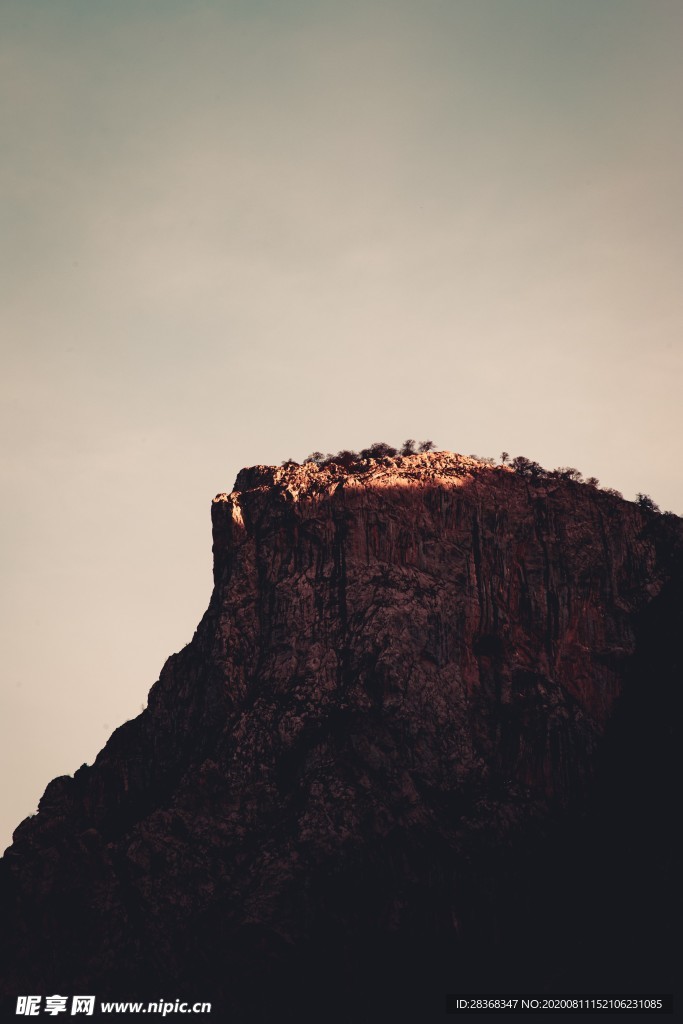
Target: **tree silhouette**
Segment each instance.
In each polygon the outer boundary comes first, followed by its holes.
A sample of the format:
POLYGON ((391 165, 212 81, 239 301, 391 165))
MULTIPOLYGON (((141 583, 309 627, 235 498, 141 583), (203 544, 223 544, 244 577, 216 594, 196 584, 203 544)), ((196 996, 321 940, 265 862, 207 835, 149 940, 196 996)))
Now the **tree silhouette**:
POLYGON ((512 467, 518 475, 535 479, 540 478, 545 472, 540 464, 523 456, 517 456, 510 463, 512 467))
POLYGON ((355 451, 342 449, 333 457, 333 461, 347 468, 350 467, 359 461, 360 457, 359 453, 355 451))
POLYGON ((583 482, 583 475, 579 470, 573 467, 560 467, 554 470, 554 475, 561 479, 570 480, 577 482, 583 482))
MULTIPOLYGON (((398 456, 399 450, 386 442, 382 441, 373 443, 359 452, 342 448, 337 454, 330 453, 324 454, 318 450, 314 451, 303 460, 303 464, 314 464, 321 467, 337 464, 349 468, 363 460, 372 459, 379 459, 398 456)), ((427 453, 435 450, 436 446, 432 440, 423 441, 418 444, 414 439, 410 438, 403 442, 400 453, 404 456, 413 455, 418 452, 427 453)), ((287 459, 283 464, 299 464, 287 459)))
POLYGON ((361 458, 366 459, 368 458, 377 459, 385 457, 392 457, 397 455, 397 449, 389 445, 385 442, 375 442, 367 448, 361 450, 360 454, 361 458))
POLYGON ((636 502, 640 508, 644 510, 644 511, 660 513, 660 508, 649 495, 639 492, 636 497, 636 502))

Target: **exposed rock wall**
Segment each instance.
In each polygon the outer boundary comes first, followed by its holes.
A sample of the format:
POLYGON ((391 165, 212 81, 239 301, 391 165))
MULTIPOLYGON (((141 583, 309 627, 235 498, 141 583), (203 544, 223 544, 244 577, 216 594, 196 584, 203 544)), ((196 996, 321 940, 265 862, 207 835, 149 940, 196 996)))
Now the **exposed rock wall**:
MULTIPOLYGON (((96 991, 101 994, 212 992, 239 1021, 267 1019, 284 995, 302 1020, 326 986, 347 991, 327 1013, 345 1020, 374 1019, 392 990, 424 1015, 442 1013, 444 985, 521 983, 550 985, 561 976, 579 927, 569 904, 588 899, 591 841, 614 788, 614 768, 636 723, 628 708, 648 708, 649 671, 667 674, 640 636, 653 607, 680 624, 677 551, 682 524, 572 481, 530 482, 509 470, 445 452, 368 461, 351 471, 336 467, 255 467, 239 473, 234 490, 212 502, 215 592, 191 644, 168 660, 142 714, 116 731, 92 766, 49 783, 37 814, 21 823, 1 865, 6 918, 6 992, 96 991)), ((658 687, 658 711, 649 720, 650 746, 661 727, 672 680, 658 687)))

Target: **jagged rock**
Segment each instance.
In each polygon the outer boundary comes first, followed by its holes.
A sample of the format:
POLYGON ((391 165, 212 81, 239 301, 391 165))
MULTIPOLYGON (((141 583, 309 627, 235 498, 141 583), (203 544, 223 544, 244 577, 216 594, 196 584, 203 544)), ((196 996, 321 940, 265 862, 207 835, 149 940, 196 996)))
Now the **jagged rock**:
POLYGON ((188 992, 215 999, 232 1021, 289 1020, 442 1019, 445 990, 617 985, 640 965, 651 985, 666 971, 659 946, 643 943, 647 907, 630 916, 618 899, 619 886, 631 884, 637 904, 645 878, 627 878, 628 871, 660 872, 647 883, 662 887, 667 862, 665 823, 653 820, 651 808, 667 809, 672 694, 681 666, 671 631, 681 626, 681 523, 570 480, 532 480, 475 459, 443 452, 370 460, 351 466, 257 466, 239 472, 233 493, 217 495, 212 505, 215 592, 191 643, 167 662, 142 714, 116 730, 93 764, 48 784, 37 814, 21 823, 2 862, 5 994, 91 991, 121 999, 140 994, 171 999, 188 992), (636 829, 648 818, 648 840, 624 830, 625 807, 632 798, 636 829), (595 970, 597 934, 606 976, 595 970), (628 833, 631 851, 615 846, 628 833))

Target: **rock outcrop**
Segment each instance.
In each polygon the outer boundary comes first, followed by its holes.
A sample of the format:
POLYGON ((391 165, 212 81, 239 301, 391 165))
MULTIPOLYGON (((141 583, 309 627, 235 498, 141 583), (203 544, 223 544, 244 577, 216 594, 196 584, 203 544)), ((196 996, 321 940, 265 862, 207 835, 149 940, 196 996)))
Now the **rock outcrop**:
POLYGON ((667 978, 664 907, 673 870, 670 849, 673 693, 680 679, 681 523, 574 481, 525 479, 508 469, 447 453, 431 453, 338 466, 254 467, 239 473, 234 490, 212 502, 215 591, 191 644, 168 660, 142 714, 116 730, 93 764, 49 783, 36 814, 20 824, 2 862, 4 993, 92 992, 121 999, 192 994, 213 999, 231 1021, 352 1020, 443 1019, 444 992, 664 986, 667 978))

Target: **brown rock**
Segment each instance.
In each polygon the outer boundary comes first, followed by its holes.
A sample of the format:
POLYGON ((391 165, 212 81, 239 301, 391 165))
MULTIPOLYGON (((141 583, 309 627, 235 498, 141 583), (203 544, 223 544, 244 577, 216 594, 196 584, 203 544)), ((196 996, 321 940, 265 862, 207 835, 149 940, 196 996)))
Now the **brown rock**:
MULTIPOLYGON (((215 591, 191 644, 168 660, 141 716, 117 729, 92 766, 48 784, 37 815, 22 822, 2 863, 7 927, 5 992, 92 991, 124 1000, 140 993, 171 998, 188 991, 217 1000, 235 1020, 267 1020, 287 1002, 297 1020, 318 1019, 329 991, 345 993, 322 1019, 397 1020, 400 1009, 442 1020, 444 991, 519 983, 537 988, 588 970, 591 925, 578 919, 612 871, 605 822, 637 784, 618 778, 640 727, 641 753, 656 760, 666 746, 670 677, 679 666, 661 635, 661 622, 680 622, 680 523, 573 481, 524 479, 510 470, 449 453, 431 453, 338 466, 251 467, 239 473, 234 491, 212 502, 215 591)), ((652 802, 652 766, 641 770, 638 815, 652 802)), ((617 951, 609 960, 615 985, 624 966, 617 951)))

